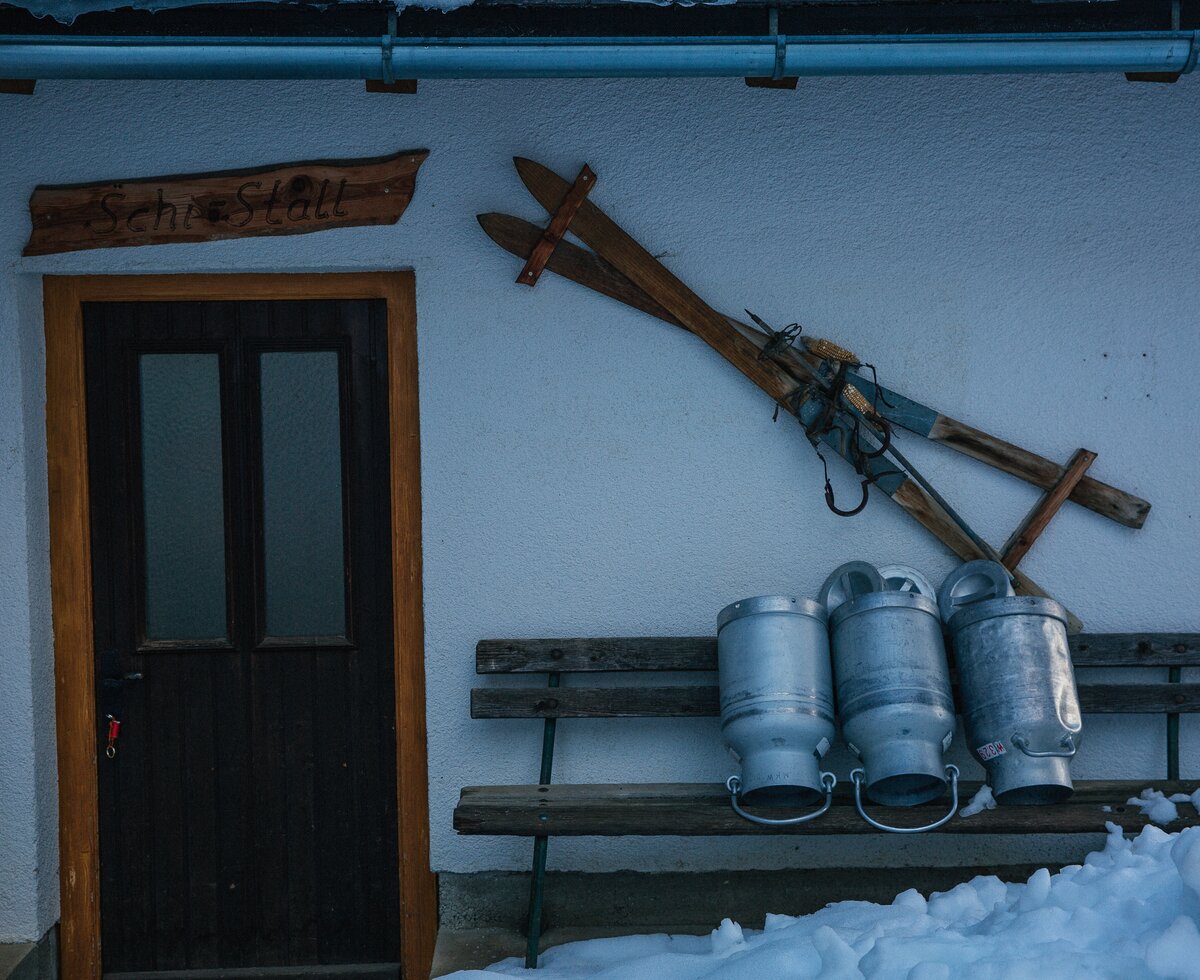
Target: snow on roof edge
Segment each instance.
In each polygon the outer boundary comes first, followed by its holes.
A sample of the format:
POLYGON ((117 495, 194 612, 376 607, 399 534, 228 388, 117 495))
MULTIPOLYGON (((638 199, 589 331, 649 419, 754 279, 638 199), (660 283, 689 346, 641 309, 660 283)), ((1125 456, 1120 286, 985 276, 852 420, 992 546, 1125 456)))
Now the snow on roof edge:
MULTIPOLYGON (((294 0, 131 0, 44 0, 6 0, 11 4, 26 10, 37 17, 49 17, 68 26, 84 14, 130 9, 152 12, 190 7, 260 3, 288 3, 294 0)), ((398 11, 413 7, 429 10, 452 11, 472 4, 475 0, 393 0, 398 11)), ((647 4, 658 6, 724 6, 734 4, 738 0, 615 0, 620 3, 647 4)), ((325 7, 331 4, 313 3, 309 6, 325 7)))

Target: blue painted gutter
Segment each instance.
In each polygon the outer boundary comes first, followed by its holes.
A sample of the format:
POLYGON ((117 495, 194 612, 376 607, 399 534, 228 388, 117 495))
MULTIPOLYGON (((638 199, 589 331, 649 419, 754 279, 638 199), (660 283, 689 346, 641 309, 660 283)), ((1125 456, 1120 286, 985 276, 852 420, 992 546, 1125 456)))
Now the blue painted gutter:
POLYGON ((320 79, 630 77, 764 77, 842 75, 1104 72, 1192 72, 1200 52, 1200 31, 1124 33, 833 37, 767 36, 716 38, 499 38, 411 39, 386 35, 356 39, 334 38, 92 37, 0 36, 0 79, 320 79))

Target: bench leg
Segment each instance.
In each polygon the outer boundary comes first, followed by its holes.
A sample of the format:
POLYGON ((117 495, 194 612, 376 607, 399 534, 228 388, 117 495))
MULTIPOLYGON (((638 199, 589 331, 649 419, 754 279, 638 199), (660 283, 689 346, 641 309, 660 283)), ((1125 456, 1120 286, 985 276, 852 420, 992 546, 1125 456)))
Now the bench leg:
POLYGON ((527 969, 537 969, 538 960, 543 911, 544 883, 548 838, 544 836, 537 836, 534 841, 534 851, 528 914, 527 943, 525 965, 527 969))
MULTIPOLYGON (((534 848, 527 925, 527 942, 525 964, 527 969, 537 969, 543 913, 544 885, 548 839, 545 835, 534 838, 534 848)), ((540 771, 540 785, 547 785, 551 783, 554 746, 556 731, 556 719, 552 717, 544 720, 543 742, 540 771)), ((559 686, 561 676, 557 673, 549 673, 548 686, 555 689, 559 686)))
MULTIPOLYGON (((1179 735, 1180 717, 1178 713, 1167 714, 1167 779, 1172 780, 1179 780, 1179 735)), ((1181 667, 1174 666, 1169 668, 1168 682, 1178 684, 1181 680, 1181 667)))

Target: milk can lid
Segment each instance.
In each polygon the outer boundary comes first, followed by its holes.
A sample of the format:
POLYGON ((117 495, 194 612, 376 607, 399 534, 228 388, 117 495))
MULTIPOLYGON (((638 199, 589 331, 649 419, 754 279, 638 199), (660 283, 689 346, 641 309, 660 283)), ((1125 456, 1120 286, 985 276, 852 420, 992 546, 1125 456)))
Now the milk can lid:
POLYGON ((932 617, 941 622, 939 608, 935 600, 921 594, 909 592, 889 592, 869 593, 844 603, 834 610, 830 617, 831 628, 836 629, 847 620, 862 613, 881 608, 902 608, 916 610, 932 617))
POLYGON ((839 566, 828 576, 819 593, 819 603, 831 614, 842 605, 864 595, 881 592, 886 588, 884 580, 876 566, 864 561, 850 561, 839 566))
POLYGON ((943 619, 948 623, 959 610, 994 598, 1014 596, 1010 572, 1000 562, 984 559, 968 561, 950 573, 943 582, 937 594, 937 598, 943 619))
POLYGON ((982 620, 1006 616, 1023 615, 1044 616, 1061 621, 1065 628, 1068 624, 1067 610, 1059 603, 1047 597, 1013 595, 995 598, 974 603, 963 607, 950 618, 947 625, 950 632, 954 633, 982 620))
POLYGON ((780 595, 767 595, 746 598, 728 605, 719 612, 717 624, 718 633, 730 622, 746 616, 769 613, 778 613, 793 614, 813 618, 824 624, 827 619, 825 609, 818 603, 808 598, 780 595))

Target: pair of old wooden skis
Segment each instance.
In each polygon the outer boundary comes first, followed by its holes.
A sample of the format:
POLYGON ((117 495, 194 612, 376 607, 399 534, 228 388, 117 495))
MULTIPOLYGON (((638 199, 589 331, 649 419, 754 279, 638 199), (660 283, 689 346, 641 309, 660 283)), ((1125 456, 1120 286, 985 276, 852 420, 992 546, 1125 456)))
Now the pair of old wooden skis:
MULTIPOLYGON (((696 334, 751 379, 780 406, 794 415, 823 443, 857 465, 866 483, 877 486, 964 560, 1001 557, 965 524, 888 442, 887 424, 894 424, 966 454, 1050 491, 1065 472, 1058 464, 936 412, 806 348, 777 343, 770 333, 717 313, 593 203, 587 199, 571 201, 570 231, 595 251, 591 252, 559 240, 545 263, 547 269, 696 334), (833 423, 818 430, 812 427, 823 412, 831 415, 833 423), (842 381, 865 395, 865 402, 844 391, 842 381), (888 449, 901 465, 888 459, 888 449), (861 447, 866 434, 869 452, 861 447)), ((1142 526, 1150 503, 1086 476, 1075 485, 1069 498, 1128 527, 1142 526)), ((482 227, 497 244, 523 259, 546 244, 542 228, 511 216, 493 213, 478 216, 482 227)), ((559 215, 572 184, 533 161, 516 158, 517 171, 529 191, 551 215, 559 215)), ((1017 569, 1012 574, 1018 592, 1033 595, 1048 594, 1017 569)))

